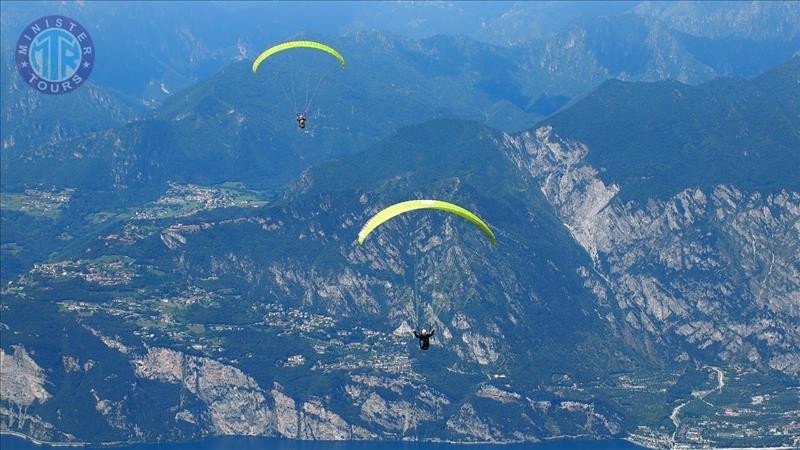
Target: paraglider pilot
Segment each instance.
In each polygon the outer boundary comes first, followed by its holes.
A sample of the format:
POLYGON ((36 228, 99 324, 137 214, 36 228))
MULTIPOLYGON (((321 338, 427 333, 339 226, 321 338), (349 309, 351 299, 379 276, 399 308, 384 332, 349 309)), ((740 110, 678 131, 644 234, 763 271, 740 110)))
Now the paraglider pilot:
POLYGON ((298 113, 297 112, 297 117, 296 119, 301 129, 304 129, 306 125, 306 118, 304 114, 298 113))
POLYGON ((418 333, 416 330, 413 332, 415 337, 420 340, 420 350, 427 350, 429 347, 429 341, 430 337, 434 334, 435 330, 433 329, 428 333, 426 329, 423 329, 421 333, 418 333))

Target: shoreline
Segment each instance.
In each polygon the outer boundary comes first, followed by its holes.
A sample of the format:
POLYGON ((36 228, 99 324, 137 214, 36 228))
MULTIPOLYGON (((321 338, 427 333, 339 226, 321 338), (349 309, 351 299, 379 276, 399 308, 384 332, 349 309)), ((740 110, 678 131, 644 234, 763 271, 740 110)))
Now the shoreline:
POLYGON ((94 444, 83 442, 74 442, 76 443, 66 442, 44 441, 40 440, 19 432, 7 430, 0 430, 0 435, 8 435, 16 437, 30 442, 35 445, 40 446, 65 447, 82 447, 89 446, 94 444))
MULTIPOLYGON (((798 447, 790 446, 778 446, 780 447, 771 446, 769 447, 711 447, 707 450, 796 450, 798 447)), ((647 449, 654 450, 671 449, 675 445, 674 443, 669 447, 651 447, 636 439, 637 435, 630 434, 622 439, 628 442, 647 449)), ((698 450, 702 448, 697 447, 698 450)))
POLYGON ((110 447, 136 444, 141 442, 125 442, 121 441, 115 442, 94 443, 88 442, 73 442, 51 441, 46 441, 38 439, 20 432, 8 430, 0 430, 0 435, 9 435, 31 443, 37 446, 62 447, 74 447, 76 448, 92 446, 110 447))
MULTIPOLYGON (((362 440, 344 441, 316 440, 302 440, 272 436, 244 436, 223 435, 219 436, 209 436, 205 438, 245 438, 268 439, 283 439, 300 442, 319 442, 324 443, 347 442, 366 443, 364 442, 410 444, 439 444, 469 447, 479 445, 489 445, 501 447, 512 445, 523 445, 527 444, 534 446, 558 441, 571 442, 595 442, 592 440, 588 440, 580 436, 559 436, 544 438, 538 441, 511 440, 507 441, 475 441, 431 440, 421 440, 417 441, 409 440, 362 440)), ((100 442, 96 443, 88 442, 66 442, 44 441, 16 431, 0 430, 0 435, 9 435, 31 443, 36 446, 67 447, 81 448, 86 447, 103 447, 112 448, 130 445, 187 444, 204 441, 167 442, 149 442, 134 441, 100 442)), ((599 442, 603 441, 624 440, 641 448, 649 448, 625 438, 618 438, 607 440, 595 440, 599 442)), ((770 449, 758 449, 762 450, 772 450, 770 449)))
MULTIPOLYGON (((0 435, 8 435, 28 442, 37 446, 62 447, 70 447, 79 448, 92 446, 110 448, 140 444, 146 445, 151 444, 187 444, 191 442, 150 443, 135 441, 100 442, 96 443, 88 442, 61 442, 40 440, 16 431, 0 430, 0 435)), ((561 436, 544 438, 538 442, 526 441, 511 441, 501 442, 495 441, 471 442, 444 440, 412 441, 384 441, 380 440, 371 442, 387 443, 394 442, 405 444, 436 444, 457 445, 467 447, 477 445, 492 445, 501 446, 527 444, 534 445, 561 440, 567 442, 580 442, 585 440, 575 436, 561 436)), ((797 448, 790 446, 769 447, 713 447, 709 450, 791 450, 797 448)), ((647 446, 639 440, 637 435, 630 434, 622 438, 618 438, 639 447, 652 450, 659 450, 666 447, 647 446)), ((248 438, 283 439, 279 437, 261 436, 208 436, 218 438, 233 437, 248 438)), ((300 442, 313 442, 293 439, 288 439, 300 442)), ((322 442, 347 442, 345 441, 318 441, 322 442)), ((369 442, 367 441, 359 440, 354 442, 369 442)))

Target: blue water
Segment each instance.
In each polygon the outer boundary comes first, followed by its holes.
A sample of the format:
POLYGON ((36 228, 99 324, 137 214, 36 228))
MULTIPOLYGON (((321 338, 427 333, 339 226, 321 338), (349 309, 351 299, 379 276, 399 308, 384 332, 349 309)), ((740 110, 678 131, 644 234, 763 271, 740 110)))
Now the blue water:
MULTIPOLYGON (((216 437, 197 442, 178 444, 142 444, 114 447, 112 449, 133 450, 351 450, 508 450, 638 450, 642 448, 621 440, 603 441, 554 441, 538 444, 520 444, 498 445, 483 444, 469 445, 393 442, 361 442, 357 441, 339 442, 302 441, 270 438, 216 437)), ((4 450, 31 450, 55 447, 42 447, 12 436, 2 435, 0 439, 0 447, 4 450)), ((103 449, 108 450, 109 447, 92 447, 57 447, 62 449, 69 448, 98 450, 103 449)))

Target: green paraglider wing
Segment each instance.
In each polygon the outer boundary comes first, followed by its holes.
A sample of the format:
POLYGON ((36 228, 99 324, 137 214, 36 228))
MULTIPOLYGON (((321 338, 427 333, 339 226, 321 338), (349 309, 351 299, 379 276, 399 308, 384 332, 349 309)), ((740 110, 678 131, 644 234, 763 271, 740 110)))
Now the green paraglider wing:
POLYGON ((455 214, 466 219, 475 225, 488 236, 492 244, 496 244, 496 239, 493 233, 486 223, 473 213, 455 204, 437 200, 411 200, 392 205, 382 210, 369 219, 361 229, 358 235, 358 244, 362 245, 366 238, 372 231, 385 222, 401 214, 411 211, 421 209, 435 209, 444 211, 455 214))
POLYGON ((276 53, 286 50, 296 48, 309 48, 323 51, 335 57, 340 63, 343 69, 347 66, 342 55, 337 51, 331 47, 324 44, 312 41, 291 41, 289 42, 281 43, 266 50, 257 57, 252 66, 252 71, 256 73, 261 63, 269 57, 276 53))

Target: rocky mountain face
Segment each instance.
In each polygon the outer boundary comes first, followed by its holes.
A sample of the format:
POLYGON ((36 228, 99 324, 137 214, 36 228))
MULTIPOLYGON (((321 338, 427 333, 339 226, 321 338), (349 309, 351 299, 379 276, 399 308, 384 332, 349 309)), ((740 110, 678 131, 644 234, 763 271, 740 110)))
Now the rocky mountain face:
MULTIPOLYGON (((594 266, 586 272, 588 278, 599 277, 621 297, 620 310, 627 311, 625 319, 635 329, 653 332, 652 324, 658 324, 660 339, 678 338, 723 361, 744 360, 750 365, 769 368, 797 376, 798 271, 798 197, 795 177, 772 165, 777 160, 797 158, 796 125, 781 133, 783 141, 764 145, 761 156, 775 149, 774 157, 763 157, 752 164, 743 164, 758 172, 764 170, 755 182, 764 186, 781 179, 777 186, 762 192, 748 180, 738 181, 733 170, 727 184, 705 184, 699 174, 692 181, 704 187, 687 188, 662 198, 650 198, 645 204, 620 199, 621 186, 608 179, 629 180, 620 172, 609 178, 587 161, 590 151, 584 144, 557 136, 559 123, 570 123, 554 118, 554 127, 545 127, 508 140, 511 155, 537 182, 572 234, 592 258, 594 266)), ((780 80, 798 80, 798 58, 787 65, 755 80, 759 84, 772 77, 761 96, 787 96, 783 104, 796 105, 797 93, 780 80)), ((728 116, 728 125, 753 122, 728 116)), ((798 116, 795 105, 786 110, 786 119, 798 116)), ((714 172, 698 163, 708 179, 715 177, 714 172)), ((708 141, 703 151, 714 153, 714 144, 708 141)), ((593 160, 608 164, 610 157, 601 155, 593 160)), ((647 112, 639 111, 642 122, 650 120, 647 112)), ((783 120, 779 118, 771 122, 780 129, 783 120)), ((625 170, 644 174, 634 165, 625 170)), ((711 158, 710 165, 717 165, 721 158, 711 158)), ((751 140, 752 149, 762 147, 751 140)), ((725 146, 734 150, 737 144, 725 146)))
POLYGON ((529 173, 555 208, 574 238, 592 258, 593 264, 580 272, 603 298, 611 292, 618 299, 619 317, 609 317, 613 328, 647 343, 652 339, 661 344, 691 344, 693 351, 721 361, 742 363, 762 369, 770 368, 797 377, 799 369, 798 298, 800 294, 800 275, 796 263, 800 250, 797 238, 800 224, 800 194, 784 190, 768 194, 740 192, 735 186, 719 185, 708 192, 695 188, 689 188, 666 200, 653 200, 644 205, 621 202, 617 197, 620 186, 605 184, 598 176, 598 171, 584 161, 589 151, 585 145, 558 137, 552 128, 546 127, 507 140, 508 155, 529 173))
POLYGON ((28 149, 72 139, 89 133, 123 125, 143 112, 144 108, 136 105, 122 94, 100 86, 90 85, 70 96, 32 95, 31 89, 21 78, 14 67, 12 53, 4 49, 0 54, 4 62, 1 67, 0 90, 3 106, 0 124, 3 130, 0 151, 4 159, 8 153, 21 149, 28 149))
POLYGON ((637 14, 656 18, 676 30, 693 35, 712 38, 739 37, 745 36, 759 40, 796 38, 800 33, 800 10, 796 4, 789 2, 763 3, 759 2, 655 2, 647 1, 637 4, 634 10, 637 14))

